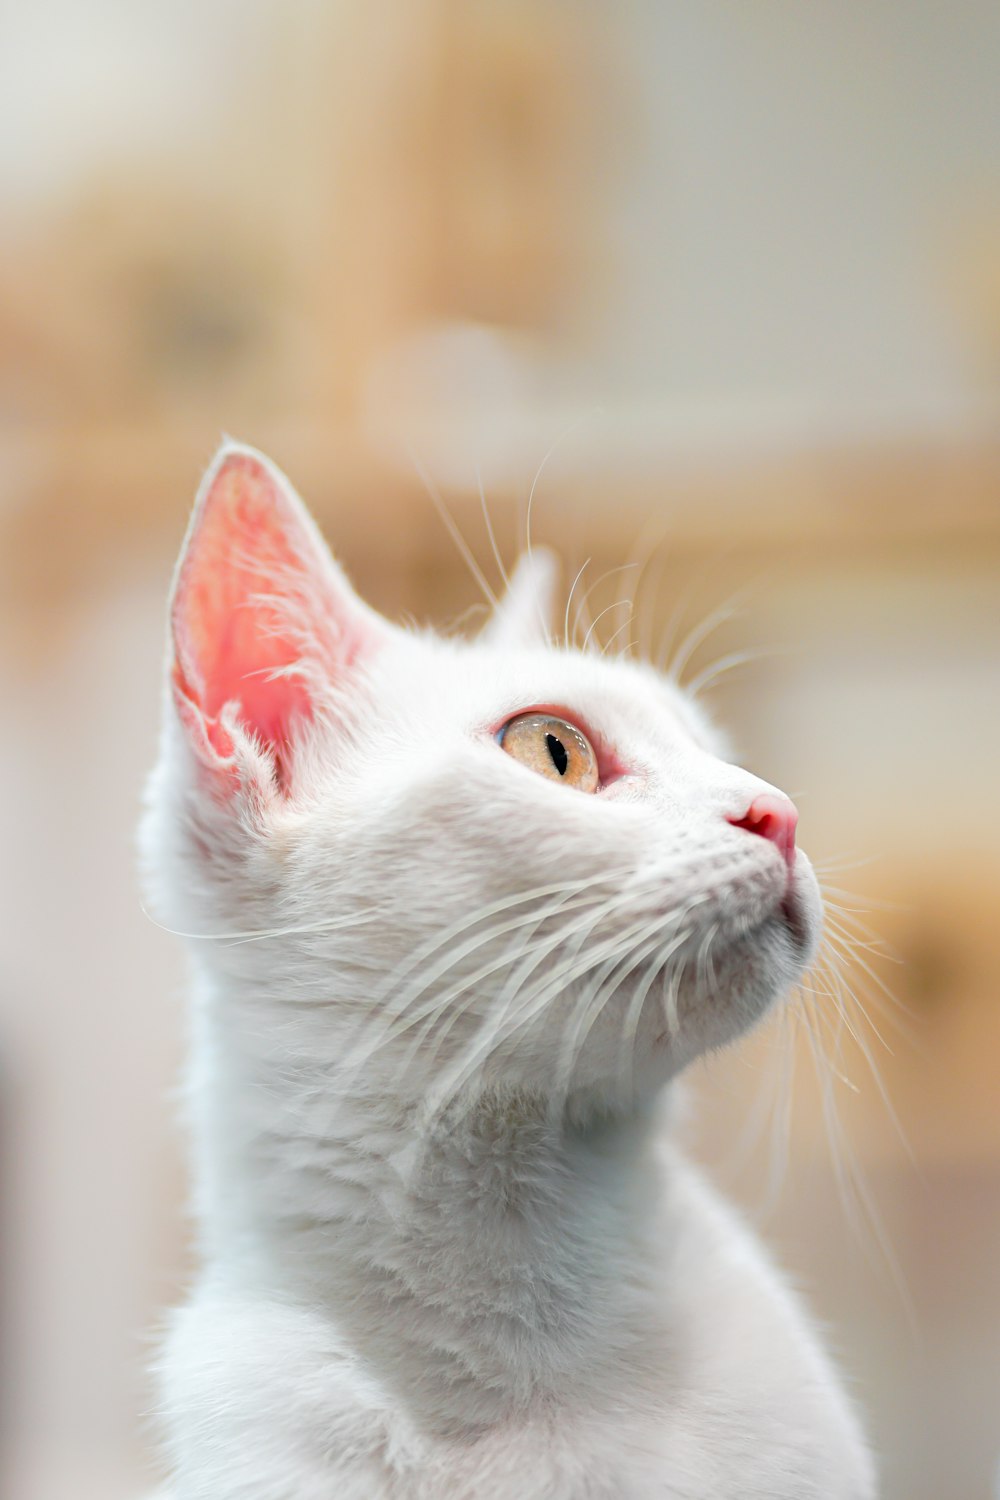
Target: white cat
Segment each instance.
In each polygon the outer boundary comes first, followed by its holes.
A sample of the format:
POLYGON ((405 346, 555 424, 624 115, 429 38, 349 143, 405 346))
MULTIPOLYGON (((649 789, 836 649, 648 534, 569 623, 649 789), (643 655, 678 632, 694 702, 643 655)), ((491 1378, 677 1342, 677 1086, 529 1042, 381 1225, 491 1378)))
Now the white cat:
POLYGON ((750 1028, 810 961, 821 920, 816 879, 794 842, 795 807, 778 791, 720 758, 719 742, 696 706, 651 668, 549 644, 550 564, 539 553, 522 560, 505 599, 474 642, 393 627, 358 600, 284 477, 256 451, 227 443, 204 480, 175 579, 163 749, 151 785, 143 842, 158 914, 189 935, 195 979, 190 1100, 202 1272, 166 1343, 159 1377, 172 1500, 856 1500, 875 1495, 872 1466, 855 1417, 805 1315, 750 1235, 671 1145, 664 1105, 683 1066, 750 1028))

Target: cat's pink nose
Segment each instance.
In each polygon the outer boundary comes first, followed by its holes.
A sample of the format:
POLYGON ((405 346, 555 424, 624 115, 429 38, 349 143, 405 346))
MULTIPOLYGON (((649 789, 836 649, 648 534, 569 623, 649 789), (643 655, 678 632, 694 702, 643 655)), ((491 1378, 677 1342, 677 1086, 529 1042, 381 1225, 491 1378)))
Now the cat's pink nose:
POLYGON ((754 798, 746 814, 741 818, 729 819, 733 824, 767 839, 777 846, 790 871, 794 863, 795 855, 795 832, 799 814, 794 803, 788 798, 778 793, 765 793, 754 798))

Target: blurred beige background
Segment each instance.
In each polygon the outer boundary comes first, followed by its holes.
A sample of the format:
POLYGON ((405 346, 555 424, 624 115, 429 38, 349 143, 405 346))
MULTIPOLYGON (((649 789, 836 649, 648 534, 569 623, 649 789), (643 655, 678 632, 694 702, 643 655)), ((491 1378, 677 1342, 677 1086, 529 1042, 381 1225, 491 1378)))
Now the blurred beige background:
POLYGON ((800 797, 803 841, 839 890, 849 932, 866 943, 848 961, 854 1040, 827 994, 812 999, 830 1065, 813 1068, 800 1009, 739 1052, 700 1068, 688 1126, 699 1153, 754 1216, 832 1328, 881 1457, 887 1500, 988 1500, 1000 1453, 1000 14, 994 0, 884 0, 880 5, 566 0, 213 0, 156 6, 38 0, 0 7, 0 669, 3 675, 0 1018, 0 1486, 14 1500, 127 1500, 148 1481, 146 1365, 157 1320, 185 1280, 184 1176, 171 1096, 184 1043, 180 947, 142 916, 132 833, 156 734, 165 588, 199 474, 223 429, 268 450, 296 480, 356 581, 383 610, 446 623, 475 603, 477 590, 418 474, 426 473, 495 582, 479 487, 507 558, 523 540, 530 487, 533 535, 560 549, 569 583, 583 562, 603 640, 678 641, 736 593, 736 613, 693 650, 690 678, 747 649, 767 654, 704 684, 750 766, 800 797), (650 553, 633 627, 619 606, 636 573, 603 574, 650 553))

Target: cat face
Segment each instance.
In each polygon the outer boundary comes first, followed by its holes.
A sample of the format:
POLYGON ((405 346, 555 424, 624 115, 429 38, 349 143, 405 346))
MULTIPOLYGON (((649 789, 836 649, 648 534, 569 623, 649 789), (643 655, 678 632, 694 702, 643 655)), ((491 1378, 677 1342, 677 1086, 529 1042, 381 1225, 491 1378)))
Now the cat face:
POLYGON ((238 996, 263 1047, 442 1104, 467 1087, 511 1085, 563 1099, 583 1093, 618 1098, 655 1086, 696 1055, 745 1031, 798 976, 815 947, 821 907, 811 867, 794 848, 795 811, 781 793, 721 758, 721 743, 696 706, 651 667, 547 645, 552 570, 542 554, 523 560, 493 618, 477 640, 460 641, 394 628, 357 600, 283 476, 254 451, 230 445, 218 456, 199 497, 175 583, 164 751, 153 788, 147 841, 170 919, 198 934, 196 957, 228 995, 238 996))

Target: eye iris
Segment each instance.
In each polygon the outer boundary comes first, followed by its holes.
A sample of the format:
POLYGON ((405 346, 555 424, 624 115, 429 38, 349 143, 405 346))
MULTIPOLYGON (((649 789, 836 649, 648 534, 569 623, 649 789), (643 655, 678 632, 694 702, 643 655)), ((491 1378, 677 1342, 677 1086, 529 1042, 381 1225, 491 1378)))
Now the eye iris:
POLYGON ((586 735, 573 723, 553 715, 537 712, 527 712, 511 718, 496 735, 503 751, 525 766, 548 779, 583 792, 594 793, 600 789, 600 777, 597 757, 586 735))
POLYGON ((545 736, 548 750, 553 763, 560 776, 565 776, 568 767, 569 759, 565 746, 555 735, 550 733, 545 736))

